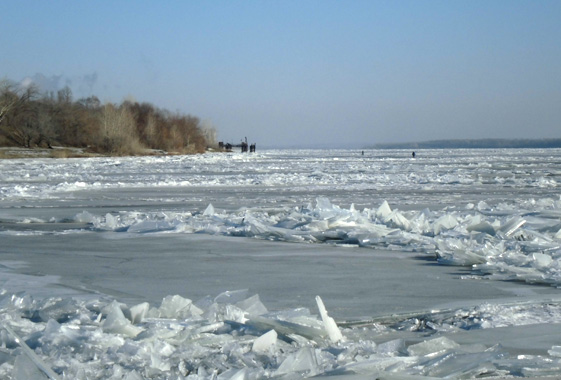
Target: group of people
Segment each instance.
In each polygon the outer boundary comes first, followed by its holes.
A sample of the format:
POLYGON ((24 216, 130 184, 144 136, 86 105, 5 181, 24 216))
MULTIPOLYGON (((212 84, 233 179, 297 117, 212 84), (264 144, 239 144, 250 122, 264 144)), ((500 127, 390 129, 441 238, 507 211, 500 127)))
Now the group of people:
POLYGON ((218 144, 220 149, 223 149, 227 151, 231 151, 234 146, 236 146, 241 147, 241 151, 242 153, 247 152, 249 148, 249 152, 255 152, 256 150, 256 143, 254 143, 250 145, 248 145, 247 141, 242 141, 240 145, 233 145, 229 143, 224 144, 223 142, 219 142, 218 144))
MULTIPOLYGON (((247 142, 242 142, 241 145, 241 153, 248 152, 248 146, 247 142)), ((250 145, 249 146, 249 152, 255 152, 256 150, 256 144, 254 143, 250 145)))

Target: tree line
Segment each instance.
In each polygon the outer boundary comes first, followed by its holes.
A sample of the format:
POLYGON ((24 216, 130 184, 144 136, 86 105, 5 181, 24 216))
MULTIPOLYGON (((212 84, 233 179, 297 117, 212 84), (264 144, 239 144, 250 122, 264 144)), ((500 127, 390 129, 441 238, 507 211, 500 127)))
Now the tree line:
POLYGON ((420 142, 396 143, 377 144, 372 147, 375 149, 489 149, 512 148, 538 148, 542 149, 549 148, 561 148, 561 139, 557 138, 551 138, 549 139, 471 139, 435 140, 420 142))
POLYGON ((40 147, 51 148, 55 145, 84 148, 91 152, 115 155, 125 155, 144 154, 148 149, 159 150, 183 154, 204 152, 208 146, 215 144, 213 128, 202 128, 200 120, 196 117, 172 112, 158 108, 149 103, 140 103, 133 101, 124 101, 120 104, 107 103, 103 105, 95 95, 73 101, 70 88, 66 87, 56 92, 40 94, 37 88, 30 86, 24 88, 5 79, 0 81, 0 146, 16 146, 28 148, 40 147))

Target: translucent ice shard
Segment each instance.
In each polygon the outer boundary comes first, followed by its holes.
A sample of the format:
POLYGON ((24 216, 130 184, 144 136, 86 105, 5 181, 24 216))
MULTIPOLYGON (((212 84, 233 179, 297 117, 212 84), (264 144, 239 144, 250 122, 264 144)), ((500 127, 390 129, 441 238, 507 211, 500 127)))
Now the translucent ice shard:
POLYGON ((384 200, 384 201, 379 207, 376 212, 376 215, 379 219, 384 220, 389 217, 389 216, 392 212, 392 211, 387 201, 384 200))
POLYGON ((51 380, 57 380, 59 379, 52 369, 45 364, 37 355, 19 336, 11 327, 6 324, 3 327, 13 338, 17 344, 21 347, 27 358, 21 358, 19 363, 16 363, 14 370, 14 375, 17 380, 39 379, 39 375, 43 375, 38 371, 36 371, 29 366, 29 362, 32 362, 35 366, 51 380))
POLYGON ((130 307, 129 311, 130 313, 130 319, 133 324, 137 324, 141 322, 149 311, 149 304, 146 302, 130 307))
POLYGON ((255 329, 263 331, 267 331, 273 328, 277 333, 287 337, 297 335, 311 340, 318 341, 328 338, 328 336, 325 330, 313 326, 305 325, 300 323, 269 318, 266 318, 262 316, 250 316, 248 320, 245 323, 255 329))
POLYGON ((277 341, 277 334, 275 330, 271 330, 257 338, 254 342, 252 346, 252 351, 257 353, 264 354, 268 353, 275 345, 277 341))
POLYGON ((172 230, 175 226, 171 223, 167 221, 161 220, 147 220, 145 221, 141 221, 137 223, 132 224, 127 230, 128 232, 133 233, 138 233, 157 232, 161 231, 172 230))
POLYGON ((458 223, 457 219, 453 216, 449 214, 445 214, 436 220, 433 224, 433 228, 434 234, 440 234, 442 231, 451 229, 457 226, 459 224, 458 223))
POLYGON ((139 375, 137 371, 133 370, 124 377, 123 380, 142 380, 143 378, 139 375))
POLYGON ((102 325, 103 331, 108 333, 112 333, 124 335, 130 337, 134 337, 139 334, 143 330, 139 327, 135 326, 125 317, 123 312, 119 304, 114 300, 107 308, 108 313, 106 318, 102 325))
POLYGON ((209 204, 203 213, 204 216, 211 216, 215 214, 215 210, 212 204, 209 203, 209 204))
MULTIPOLYGON (((19 354, 15 359, 14 366, 12 371, 12 375, 14 380, 45 380, 45 375, 36 367, 31 359, 27 356, 23 354, 19 354)), ((52 376, 51 379, 55 379, 52 376)))
POLYGON ((449 238, 437 240, 438 246, 436 252, 438 258, 438 262, 445 265, 470 266, 476 264, 486 263, 486 256, 483 252, 474 250, 472 246, 468 246, 463 240, 449 238))
POLYGON ((119 220, 118 217, 113 215, 109 213, 107 213, 105 217, 105 228, 110 230, 114 230, 118 228, 119 224, 119 220))
POLYGON ((550 256, 542 253, 536 252, 535 251, 532 256, 534 260, 534 264, 533 265, 538 269, 545 269, 549 267, 552 264, 553 260, 550 256))
POLYGON ((496 231, 495 230, 493 226, 489 223, 485 221, 481 221, 481 222, 470 225, 467 227, 467 231, 470 232, 482 232, 492 236, 494 236, 496 231))
POLYGON ((324 326, 332 343, 336 343, 342 340, 343 336, 341 332, 333 318, 329 317, 326 309, 320 296, 316 296, 316 300, 324 326))
POLYGON ((403 339, 395 339, 390 341, 382 343, 377 346, 377 352, 381 354, 388 355, 396 356, 406 352, 405 343, 403 339))
POLYGON ((512 235, 522 226, 526 223, 526 220, 520 217, 515 217, 510 219, 502 225, 501 224, 500 231, 502 232, 508 237, 512 235))
POLYGON ((313 375, 317 372, 318 366, 316 355, 314 349, 309 347, 305 347, 292 354, 288 355, 278 368, 274 375, 281 375, 293 373, 304 372, 308 375, 307 376, 313 375))
POLYGON ((74 218, 75 221, 81 223, 93 223, 97 218, 93 215, 87 211, 83 211, 83 212, 77 214, 74 218))
POLYGON ((384 217, 384 222, 390 225, 390 226, 399 228, 404 230, 408 230, 412 227, 409 221, 403 214, 399 212, 394 210, 385 218, 384 217))
POLYGON ((445 337, 441 337, 429 340, 409 346, 407 350, 410 355, 415 356, 423 356, 446 350, 458 348, 459 346, 457 343, 445 337))
POLYGON ((550 356, 559 357, 561 357, 561 346, 552 346, 552 347, 548 352, 550 356))
POLYGON ((331 203, 328 198, 324 197, 318 197, 316 200, 316 206, 319 211, 330 211, 333 209, 333 205, 331 203))
POLYGON ((203 311, 193 304, 190 299, 184 298, 178 295, 171 296, 166 296, 162 301, 160 308, 158 309, 159 317, 164 318, 185 319, 194 316, 199 316, 203 314, 203 311))
POLYGON ((261 301, 258 294, 250 297, 242 301, 236 303, 236 306, 243 310, 251 315, 262 315, 267 313, 268 311, 261 301))

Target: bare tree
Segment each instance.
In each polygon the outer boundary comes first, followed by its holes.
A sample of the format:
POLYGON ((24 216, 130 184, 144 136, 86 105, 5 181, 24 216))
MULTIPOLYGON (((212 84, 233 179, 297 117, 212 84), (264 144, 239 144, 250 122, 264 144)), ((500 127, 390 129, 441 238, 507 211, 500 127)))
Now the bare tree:
POLYGON ((127 154, 138 153, 142 148, 138 137, 134 118, 126 107, 117 107, 112 104, 106 104, 103 108, 100 117, 101 121, 100 140, 99 144, 103 151, 109 152, 115 154, 127 154))
POLYGON ((25 88, 19 88, 15 85, 7 80, 3 80, 0 84, 0 133, 9 141, 13 144, 25 147, 30 147, 34 139, 37 135, 36 130, 36 110, 31 101, 31 100, 37 93, 37 89, 33 86, 29 86, 25 88))
POLYGON ((37 122, 37 139, 36 144, 40 146, 40 145, 44 144, 50 149, 52 149, 52 145, 56 137, 56 126, 51 113, 49 109, 43 104, 39 104, 39 109, 37 113, 36 124, 37 122))
POLYGON ((67 86, 66 86, 60 90, 57 91, 57 99, 59 103, 71 103, 72 101, 72 93, 71 89, 67 86))
POLYGON ((124 102, 120 105, 108 104, 101 106, 98 98, 94 96, 73 102, 70 88, 66 87, 56 92, 45 93, 41 98, 37 98, 37 89, 32 86, 22 87, 7 80, 0 80, 0 144, 28 147, 41 146, 51 147, 55 143, 65 146, 73 146, 88 147, 99 152, 124 155, 142 153, 146 147, 184 153, 204 152, 209 142, 215 142, 217 132, 210 124, 202 128, 199 119, 190 115, 183 115, 159 109, 148 103, 139 104, 132 99, 124 102))
POLYGON ((0 125, 8 113, 21 106, 30 99, 37 94, 37 90, 34 86, 30 86, 22 90, 17 88, 17 86, 11 82, 5 79, 0 81, 0 125))
POLYGON ((101 103, 99 99, 95 96, 89 96, 91 97, 83 98, 79 99, 77 103, 83 107, 89 109, 93 110, 97 109, 101 107, 101 103))

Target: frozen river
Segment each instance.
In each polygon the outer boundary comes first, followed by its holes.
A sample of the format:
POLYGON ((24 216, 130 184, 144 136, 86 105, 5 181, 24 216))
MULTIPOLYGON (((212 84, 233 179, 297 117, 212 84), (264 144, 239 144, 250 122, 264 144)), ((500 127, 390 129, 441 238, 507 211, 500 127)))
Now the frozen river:
POLYGON ((272 150, 249 154, 234 153, 160 157, 0 160, 0 323, 0 379, 245 379, 329 376, 336 378, 379 378, 518 376, 561 375, 561 192, 561 150, 419 150, 413 159, 409 150, 272 150))

